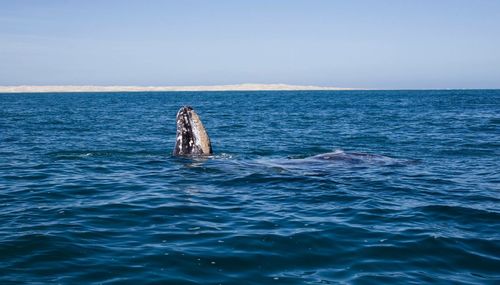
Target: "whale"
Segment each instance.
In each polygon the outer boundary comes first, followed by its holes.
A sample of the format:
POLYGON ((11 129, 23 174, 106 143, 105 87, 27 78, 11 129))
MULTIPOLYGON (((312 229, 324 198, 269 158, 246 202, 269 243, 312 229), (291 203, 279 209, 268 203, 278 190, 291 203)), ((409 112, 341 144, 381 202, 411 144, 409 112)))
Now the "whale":
MULTIPOLYGON (((173 155, 180 157, 203 157, 212 156, 213 152, 211 142, 207 132, 202 122, 200 117, 191 106, 184 106, 179 109, 176 118, 176 138, 173 155)), ((321 164, 341 164, 346 163, 350 165, 368 164, 383 165, 403 165, 411 163, 412 161, 397 159, 382 155, 357 152, 346 152, 340 149, 338 149, 333 152, 319 154, 302 158, 296 158, 283 160, 277 159, 270 161, 266 161, 265 164, 274 164, 285 167, 286 166, 293 167, 298 165, 303 166, 321 164)))
POLYGON ((213 152, 210 139, 204 126, 200 118, 191 106, 183 106, 178 110, 176 117, 176 140, 173 152, 173 156, 208 156, 213 154, 213 152))

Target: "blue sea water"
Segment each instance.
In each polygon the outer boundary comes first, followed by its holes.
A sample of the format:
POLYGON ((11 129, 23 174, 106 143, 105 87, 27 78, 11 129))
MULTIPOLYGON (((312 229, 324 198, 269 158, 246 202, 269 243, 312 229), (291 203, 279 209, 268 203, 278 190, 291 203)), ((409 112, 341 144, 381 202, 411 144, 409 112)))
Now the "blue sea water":
POLYGON ((445 91, 373 91, 90 93, 0 94, 0 284, 124 284, 372 284, 389 283, 500 284, 500 90, 445 91), (171 155, 175 138, 175 114, 182 105, 192 105, 201 117, 212 140, 214 156, 204 159, 175 158, 171 155), (334 152, 337 159, 315 159, 311 156, 334 152), (374 155, 351 159, 355 152, 374 155))

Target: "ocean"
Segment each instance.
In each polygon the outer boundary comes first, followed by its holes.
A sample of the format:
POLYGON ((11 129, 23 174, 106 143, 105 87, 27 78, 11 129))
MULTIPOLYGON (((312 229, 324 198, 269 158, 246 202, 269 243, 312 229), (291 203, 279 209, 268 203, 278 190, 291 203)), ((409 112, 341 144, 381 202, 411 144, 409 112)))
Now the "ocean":
POLYGON ((500 284, 500 90, 443 90, 439 91, 332 91, 76 93, 0 94, 0 284, 414 284, 431 283, 454 284, 500 284), (214 155, 206 158, 181 158, 172 156, 175 139, 175 114, 183 105, 191 105, 200 116, 212 141, 214 155), (319 158, 329 152, 331 160, 319 158))

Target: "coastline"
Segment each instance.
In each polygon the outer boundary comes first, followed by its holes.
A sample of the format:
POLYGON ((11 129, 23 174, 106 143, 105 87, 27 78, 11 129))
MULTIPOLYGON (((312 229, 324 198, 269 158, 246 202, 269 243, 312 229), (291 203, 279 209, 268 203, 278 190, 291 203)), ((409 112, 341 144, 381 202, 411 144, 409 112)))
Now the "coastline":
POLYGON ((80 85, 57 85, 35 86, 28 85, 16 86, 0 86, 0 93, 41 93, 48 92, 52 93, 77 92, 141 92, 154 91, 158 92, 173 91, 188 91, 192 92, 203 91, 310 91, 333 90, 356 90, 356 88, 323 87, 319 86, 305 85, 272 84, 235 84, 231 85, 214 85, 192 86, 102 86, 80 85))

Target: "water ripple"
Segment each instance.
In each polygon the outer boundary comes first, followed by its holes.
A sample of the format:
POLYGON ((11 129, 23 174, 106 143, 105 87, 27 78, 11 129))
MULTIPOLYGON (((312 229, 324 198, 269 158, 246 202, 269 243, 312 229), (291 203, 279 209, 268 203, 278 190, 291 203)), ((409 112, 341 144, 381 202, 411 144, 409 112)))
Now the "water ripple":
POLYGON ((499 131, 499 91, 473 91, 244 92, 93 94, 60 94, 0 95, 0 274, 1 284, 41 283, 268 284, 412 283, 494 284, 500 282, 500 264, 499 131), (215 155, 201 159, 176 158, 170 155, 176 129, 173 120, 178 107, 185 104, 196 106, 212 138, 215 155))

